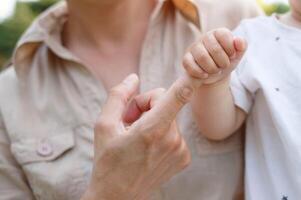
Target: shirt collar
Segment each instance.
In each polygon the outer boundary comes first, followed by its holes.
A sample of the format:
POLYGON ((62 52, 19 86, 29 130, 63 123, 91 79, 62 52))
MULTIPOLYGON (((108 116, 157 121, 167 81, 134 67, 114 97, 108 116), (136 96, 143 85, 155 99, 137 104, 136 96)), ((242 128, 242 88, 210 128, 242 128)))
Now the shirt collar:
MULTIPOLYGON (((48 47, 60 57, 64 59, 71 60, 77 62, 81 62, 67 50, 63 47, 61 39, 61 32, 63 25, 67 19, 68 13, 66 2, 62 1, 52 7, 39 16, 32 24, 23 35, 17 44, 14 52, 12 61, 14 66, 16 67, 17 74, 22 73, 17 71, 22 71, 22 66, 27 65, 37 49, 41 43, 45 43, 48 47)), ((158 0, 157 12, 153 14, 158 15, 160 8, 166 3, 170 1, 174 4, 175 8, 179 10, 182 15, 199 29, 200 29, 200 18, 198 10, 196 3, 192 0, 158 0)))
POLYGON ((196 4, 193 0, 172 0, 172 1, 175 6, 187 20, 193 23, 197 28, 201 29, 200 18, 199 12, 198 8, 196 4))

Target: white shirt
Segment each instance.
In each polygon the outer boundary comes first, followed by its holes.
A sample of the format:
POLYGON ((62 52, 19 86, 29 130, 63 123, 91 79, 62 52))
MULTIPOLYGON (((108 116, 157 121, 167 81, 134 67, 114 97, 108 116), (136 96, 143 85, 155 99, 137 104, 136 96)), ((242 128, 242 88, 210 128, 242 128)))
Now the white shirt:
POLYGON ((237 69, 232 75, 231 88, 235 101, 236 105, 245 111, 248 115, 247 119, 246 158, 246 173, 245 178, 246 186, 246 200, 296 200, 301 199, 301 30, 296 28, 290 27, 279 22, 275 15, 272 17, 260 17, 256 19, 244 21, 238 28, 235 33, 246 38, 249 44, 247 52, 237 69))

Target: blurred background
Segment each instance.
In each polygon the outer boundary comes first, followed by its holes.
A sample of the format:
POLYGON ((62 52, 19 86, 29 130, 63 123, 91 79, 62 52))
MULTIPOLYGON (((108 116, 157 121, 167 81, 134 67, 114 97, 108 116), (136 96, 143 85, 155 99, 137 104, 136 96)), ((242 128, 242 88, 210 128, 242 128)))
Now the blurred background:
MULTIPOLYGON (((60 0, 1 0, 0 13, 0 70, 8 63, 16 43, 24 31, 30 24, 34 18, 50 6, 60 0)), ((273 13, 283 13, 288 12, 289 8, 287 0, 254 0, 260 5, 267 15, 271 15, 273 13)))

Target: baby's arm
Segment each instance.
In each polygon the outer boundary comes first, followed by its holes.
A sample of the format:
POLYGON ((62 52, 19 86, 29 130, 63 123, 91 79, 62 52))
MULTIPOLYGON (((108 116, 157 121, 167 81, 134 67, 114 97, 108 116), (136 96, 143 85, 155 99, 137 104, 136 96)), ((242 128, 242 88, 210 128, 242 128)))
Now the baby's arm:
POLYGON ((202 133, 208 138, 214 140, 221 140, 226 138, 238 129, 243 123, 246 117, 245 112, 235 106, 233 97, 230 88, 230 74, 238 64, 244 53, 247 47, 246 41, 241 38, 235 38, 229 30, 225 29, 218 29, 202 36, 200 40, 191 46, 185 56, 183 62, 183 66, 189 75, 195 78, 203 79, 203 85, 198 90, 192 100, 192 105, 195 118, 198 125, 202 133))

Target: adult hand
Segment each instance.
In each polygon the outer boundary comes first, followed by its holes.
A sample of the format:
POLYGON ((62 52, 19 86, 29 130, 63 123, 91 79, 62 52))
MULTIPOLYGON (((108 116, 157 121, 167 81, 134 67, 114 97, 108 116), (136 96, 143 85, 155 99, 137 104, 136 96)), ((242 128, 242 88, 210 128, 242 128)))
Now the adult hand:
POLYGON ((94 164, 91 181, 88 189, 82 199, 121 200, 145 199, 151 192, 180 171, 188 165, 190 161, 190 154, 185 142, 182 137, 177 128, 175 118, 178 112, 189 99, 193 93, 193 89, 186 80, 181 79, 174 83, 172 87, 166 92, 161 89, 156 89, 145 94, 139 95, 129 104, 131 98, 137 89, 139 80, 136 75, 130 75, 125 81, 111 90, 107 101, 103 108, 101 115, 96 125, 94 143, 95 148, 94 157, 94 164), (123 121, 133 122, 130 126, 126 127, 123 121))

